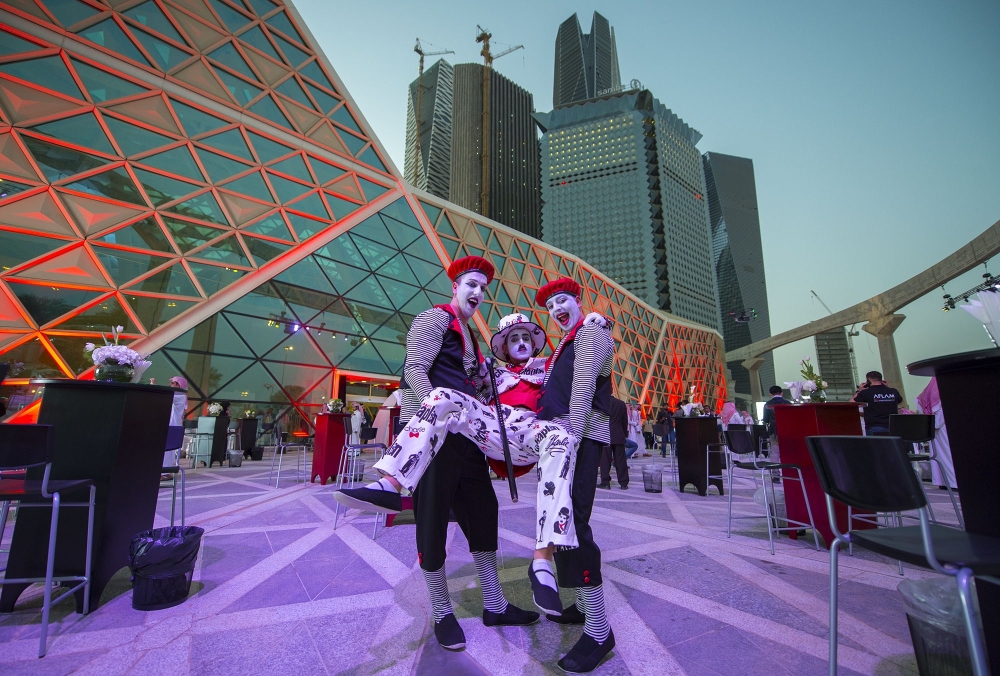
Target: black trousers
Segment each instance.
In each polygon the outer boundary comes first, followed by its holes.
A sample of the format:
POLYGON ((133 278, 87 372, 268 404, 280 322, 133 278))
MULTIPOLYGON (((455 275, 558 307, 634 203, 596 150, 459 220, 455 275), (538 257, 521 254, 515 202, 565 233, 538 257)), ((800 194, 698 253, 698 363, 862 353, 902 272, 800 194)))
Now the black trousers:
POLYGON ((601 564, 601 551, 594 541, 590 520, 596 492, 597 478, 603 443, 584 438, 578 450, 572 489, 573 518, 579 543, 577 548, 555 552, 559 586, 567 588, 592 587, 602 583, 601 564))
POLYGON ((629 477, 627 465, 627 459, 625 455, 625 446, 622 444, 615 444, 610 446, 604 446, 602 451, 600 467, 601 473, 601 482, 607 484, 611 482, 611 465, 613 461, 615 467, 618 483, 622 486, 627 486, 629 482, 629 477))
POLYGON ((472 441, 461 435, 449 434, 413 493, 413 507, 415 516, 418 557, 422 569, 432 571, 440 569, 445 563, 449 516, 452 512, 469 543, 470 551, 496 551, 498 547, 498 506, 485 456, 472 441))

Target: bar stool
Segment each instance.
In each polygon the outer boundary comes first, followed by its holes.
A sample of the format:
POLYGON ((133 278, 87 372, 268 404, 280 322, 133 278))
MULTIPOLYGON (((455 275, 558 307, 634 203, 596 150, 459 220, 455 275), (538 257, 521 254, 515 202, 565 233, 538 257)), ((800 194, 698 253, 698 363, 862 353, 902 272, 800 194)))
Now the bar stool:
MULTIPOLYGON (((919 445, 922 452, 909 454, 912 462, 931 461, 936 463, 939 471, 946 479, 945 485, 955 512, 961 530, 965 530, 964 520, 954 491, 947 480, 947 475, 935 448, 930 443, 936 437, 935 416, 922 414, 897 415, 889 416, 889 436, 900 437, 903 441, 919 445)), ((929 501, 928 510, 932 521, 936 521, 929 501)))
POLYGON ((274 450, 268 482, 274 477, 275 481, 275 487, 278 488, 283 457, 287 453, 292 452, 296 453, 296 484, 301 479, 304 484, 308 473, 307 455, 307 445, 288 442, 289 433, 281 431, 280 425, 275 424, 272 431, 275 441, 274 450), (274 470, 277 461, 277 471, 274 470))
MULTIPOLYGON (((376 463, 387 448, 384 443, 370 443, 377 433, 377 429, 369 427, 360 429, 359 436, 361 443, 357 444, 346 444, 341 454, 335 489, 346 488, 354 488, 356 483, 363 480, 363 472, 364 464, 360 454, 366 450, 374 450, 376 463), (362 471, 360 476, 357 471, 359 463, 362 471)), ((374 540, 380 520, 384 521, 385 515, 376 513, 373 533, 374 540)), ((339 519, 340 504, 338 503, 335 510, 334 529, 336 529, 339 519)))
MULTIPOLYGON (((730 429, 724 433, 729 454, 728 470, 729 486, 729 499, 727 531, 727 537, 731 537, 731 523, 733 519, 748 519, 763 518, 767 520, 769 540, 772 555, 775 555, 774 542, 775 534, 785 531, 795 531, 807 527, 812 529, 815 549, 819 551, 818 537, 800 466, 786 463, 771 463, 759 458, 759 447, 755 448, 752 441, 751 433, 745 429, 730 429), (734 469, 742 469, 760 473, 764 499, 765 513, 764 517, 752 516, 732 516, 732 485, 734 469), (808 523, 778 516, 772 471, 788 469, 796 472, 798 478, 785 475, 783 479, 799 482, 809 519, 808 523), (777 524, 782 521, 789 525, 780 528, 777 524), (748 457, 750 460, 739 460, 738 457, 748 457), (770 490, 770 500, 767 498, 770 490)), ((756 474, 753 481, 756 487, 756 474)))
POLYGON ((671 476, 675 486, 678 482, 677 471, 676 448, 676 442, 671 442, 668 438, 668 434, 666 430, 667 425, 659 424, 652 424, 653 438, 660 437, 662 445, 666 448, 670 458, 671 476))
POLYGON ((185 428, 181 426, 169 426, 168 431, 165 452, 174 451, 173 463, 162 467, 161 474, 172 474, 171 490, 172 488, 171 502, 170 525, 174 527, 177 490, 177 475, 180 474, 181 480, 181 526, 185 526, 185 511, 186 489, 184 469, 180 465, 180 450, 185 441, 185 428))

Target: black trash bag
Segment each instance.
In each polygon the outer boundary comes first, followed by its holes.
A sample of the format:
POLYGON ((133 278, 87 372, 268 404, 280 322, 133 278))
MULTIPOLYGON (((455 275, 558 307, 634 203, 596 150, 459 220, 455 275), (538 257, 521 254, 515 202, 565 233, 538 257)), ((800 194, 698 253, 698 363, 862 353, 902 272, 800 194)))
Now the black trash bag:
POLYGON ((154 610, 172 607, 183 602, 189 594, 192 576, 204 529, 192 526, 162 528, 144 531, 136 535, 130 546, 129 563, 133 585, 133 608, 139 610, 154 610))

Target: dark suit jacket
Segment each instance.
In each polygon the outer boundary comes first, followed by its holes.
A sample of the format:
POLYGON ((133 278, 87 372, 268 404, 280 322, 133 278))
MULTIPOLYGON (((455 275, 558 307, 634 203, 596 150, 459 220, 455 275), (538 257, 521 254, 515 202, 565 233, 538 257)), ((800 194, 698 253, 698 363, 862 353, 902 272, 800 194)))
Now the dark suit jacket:
POLYGON ((769 400, 765 405, 762 423, 766 426, 769 434, 772 435, 776 435, 776 419, 773 407, 776 404, 787 404, 791 402, 778 395, 769 400))
POLYGON ((613 396, 611 400, 610 421, 610 445, 624 445, 627 437, 628 423, 626 406, 622 401, 613 396))

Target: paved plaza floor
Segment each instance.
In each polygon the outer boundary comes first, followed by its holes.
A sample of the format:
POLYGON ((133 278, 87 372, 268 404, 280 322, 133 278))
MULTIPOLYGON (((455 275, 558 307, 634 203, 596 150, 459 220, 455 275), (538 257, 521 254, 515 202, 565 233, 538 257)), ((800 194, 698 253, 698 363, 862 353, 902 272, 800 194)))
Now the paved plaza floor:
MULTIPOLYGON (((482 601, 465 538, 452 523, 447 570, 455 610, 469 642, 465 651, 451 654, 437 646, 429 619, 427 590, 417 565, 413 525, 379 528, 373 541, 373 516, 351 511, 334 527, 333 487, 282 480, 279 490, 267 483, 270 462, 244 462, 243 467, 188 470, 187 520, 206 529, 189 600, 171 609, 149 612, 133 611, 127 568, 110 584, 97 611, 82 618, 68 600, 54 609, 47 658, 36 658, 41 593, 37 585, 25 592, 13 614, 0 616, 0 674, 92 674, 96 676, 172 674, 561 674, 555 662, 577 640, 582 627, 565 627, 544 620, 527 628, 487 628, 481 623, 482 601)), ((829 555, 813 550, 811 538, 794 541, 782 536, 772 557, 763 521, 737 521, 732 538, 726 539, 726 501, 712 489, 707 497, 671 490, 667 471, 662 494, 643 492, 641 465, 666 463, 658 458, 632 459, 630 490, 599 490, 593 518, 596 540, 603 550, 606 601, 618 648, 595 673, 610 674, 826 674, 829 555)), ((841 558, 841 674, 916 674, 903 606, 896 588, 901 579, 894 562, 862 552, 841 558)), ((535 484, 528 475, 519 480, 521 502, 512 505, 505 482, 493 482, 500 502, 500 578, 509 601, 524 608, 533 608, 525 570, 532 548, 535 484)), ((739 513, 759 513, 748 478, 737 483, 735 504, 739 513)), ((940 518, 955 519, 945 492, 928 490, 940 518)), ((156 525, 167 525, 170 491, 163 488, 156 525)), ((930 575, 907 566, 907 578, 930 575)), ((2 541, 9 545, 10 526, 2 541)))

